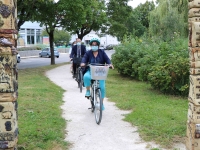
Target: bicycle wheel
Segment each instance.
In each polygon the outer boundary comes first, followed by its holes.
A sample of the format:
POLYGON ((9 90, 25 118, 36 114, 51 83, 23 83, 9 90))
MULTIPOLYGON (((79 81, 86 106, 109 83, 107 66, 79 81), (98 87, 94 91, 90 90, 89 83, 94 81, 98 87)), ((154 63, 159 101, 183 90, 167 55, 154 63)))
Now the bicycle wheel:
POLYGON ((94 96, 93 90, 91 85, 90 93, 91 93, 90 99, 91 105, 91 112, 94 112, 95 109, 94 104, 94 98, 93 94, 94 96))
POLYGON ((94 110, 95 114, 95 119, 97 124, 99 125, 101 121, 102 117, 102 107, 103 101, 102 103, 101 93, 100 89, 97 89, 94 96, 94 100, 95 112, 94 110))
POLYGON ((83 76, 81 68, 79 71, 79 76, 78 81, 79 83, 80 93, 82 93, 83 81, 83 76))

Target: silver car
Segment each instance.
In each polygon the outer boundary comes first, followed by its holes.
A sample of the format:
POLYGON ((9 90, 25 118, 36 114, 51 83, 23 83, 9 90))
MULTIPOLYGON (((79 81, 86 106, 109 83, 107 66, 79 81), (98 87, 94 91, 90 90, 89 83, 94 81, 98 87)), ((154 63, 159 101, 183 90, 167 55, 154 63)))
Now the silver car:
MULTIPOLYGON (((42 50, 39 54, 40 57, 49 57, 50 59, 51 55, 50 47, 49 47, 42 49, 42 50)), ((58 58, 59 58, 60 53, 59 52, 56 47, 55 49, 54 47, 54 56, 58 58)))

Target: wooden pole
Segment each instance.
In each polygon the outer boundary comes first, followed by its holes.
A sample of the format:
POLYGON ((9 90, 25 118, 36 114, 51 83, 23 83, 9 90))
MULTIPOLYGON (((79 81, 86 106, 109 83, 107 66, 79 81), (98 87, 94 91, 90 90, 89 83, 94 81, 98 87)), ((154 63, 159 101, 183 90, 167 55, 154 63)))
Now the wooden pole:
POLYGON ((18 131, 18 123, 17 110, 18 104, 17 106, 18 88, 18 78, 17 61, 16 57, 17 51, 16 49, 17 45, 17 37, 18 31, 16 30, 17 28, 17 0, 0 0, 0 149, 13 150, 17 149, 18 131))

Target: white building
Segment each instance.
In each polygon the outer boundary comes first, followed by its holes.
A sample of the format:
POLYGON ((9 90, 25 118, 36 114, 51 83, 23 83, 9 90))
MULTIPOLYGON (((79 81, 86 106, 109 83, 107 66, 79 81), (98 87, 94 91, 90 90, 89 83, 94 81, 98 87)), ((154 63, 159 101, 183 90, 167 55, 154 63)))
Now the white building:
MULTIPOLYGON (((111 35, 106 35, 102 37, 100 37, 95 33, 97 32, 92 31, 91 32, 83 37, 82 42, 86 43, 84 44, 89 44, 90 39, 95 38, 96 38, 100 39, 101 45, 105 47, 106 46, 110 44, 115 44, 113 45, 119 44, 119 42, 116 37, 110 36, 111 35)), ((78 35, 72 35, 71 41, 70 41, 71 43, 76 40, 77 36, 78 35)))
MULTIPOLYGON (((45 27, 41 27, 39 23, 35 22, 25 22, 21 27, 19 33, 20 38, 19 38, 18 42, 18 46, 27 46, 32 45, 43 44, 47 42, 49 41, 44 41, 46 38, 43 39, 41 36, 41 33, 44 28, 45 27)), ((106 46, 110 44, 119 44, 119 42, 116 37, 113 37, 109 35, 105 35, 104 37, 100 37, 95 33, 97 32, 92 31, 91 32, 83 37, 82 41, 86 44, 88 44, 91 38, 95 38, 93 37, 100 39, 101 43, 101 45, 106 46)), ((71 43, 76 40, 77 36, 78 35, 72 35, 70 43, 71 43)))
MULTIPOLYGON (((19 33, 19 35, 20 39, 22 39, 24 42, 25 43, 21 45, 19 42, 19 45, 24 46, 31 45, 42 44, 41 31, 42 33, 43 27, 40 27, 39 23, 35 22, 34 23, 30 22, 25 22, 21 27, 19 33)), ((20 41, 22 40, 20 40, 18 40, 20 41)))

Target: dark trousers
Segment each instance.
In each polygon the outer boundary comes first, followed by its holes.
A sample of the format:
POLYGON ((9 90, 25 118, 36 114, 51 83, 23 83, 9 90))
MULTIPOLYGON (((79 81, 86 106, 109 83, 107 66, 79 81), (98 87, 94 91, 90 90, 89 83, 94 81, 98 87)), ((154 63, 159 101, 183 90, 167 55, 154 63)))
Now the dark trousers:
POLYGON ((73 63, 73 74, 75 77, 77 67, 81 66, 79 65, 81 64, 73 63))

